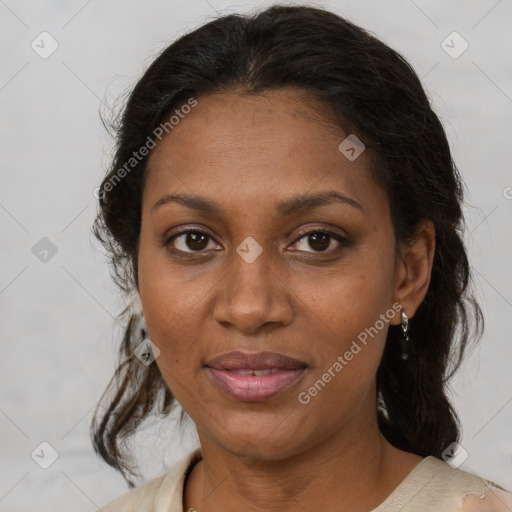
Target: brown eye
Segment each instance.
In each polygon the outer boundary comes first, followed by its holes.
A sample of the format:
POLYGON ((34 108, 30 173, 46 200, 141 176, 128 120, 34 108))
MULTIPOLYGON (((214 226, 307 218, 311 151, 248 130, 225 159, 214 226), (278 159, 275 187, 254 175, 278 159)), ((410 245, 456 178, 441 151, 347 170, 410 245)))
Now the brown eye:
POLYGON ((315 233, 308 236, 308 245, 317 251, 323 251, 327 249, 330 245, 331 237, 324 233, 315 233))
POLYGON ((332 243, 333 239, 337 242, 338 247, 336 247, 330 252, 338 250, 342 246, 348 246, 348 241, 338 233, 327 230, 316 230, 303 233, 302 235, 294 244, 299 251, 312 252, 329 252, 328 250, 332 243), (312 251, 308 250, 308 248, 314 249, 312 251))
POLYGON ((208 247, 208 242, 211 241, 211 237, 206 233, 196 230, 187 230, 174 235, 167 240, 166 245, 171 245, 176 250, 182 252, 200 252, 208 247))

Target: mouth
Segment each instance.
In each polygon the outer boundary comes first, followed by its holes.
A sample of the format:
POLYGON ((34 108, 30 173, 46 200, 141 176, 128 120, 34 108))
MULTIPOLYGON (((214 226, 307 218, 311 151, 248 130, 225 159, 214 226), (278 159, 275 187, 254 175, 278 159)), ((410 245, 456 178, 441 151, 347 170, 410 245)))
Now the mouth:
POLYGON ((257 402, 271 399, 290 387, 296 383, 304 373, 306 368, 291 369, 239 370, 220 370, 215 368, 207 367, 206 368, 216 385, 229 396, 239 401, 248 402, 257 402))
POLYGON ((253 375, 257 376, 264 375, 268 375, 284 370, 284 368, 275 368, 271 369, 253 369, 255 370, 250 369, 228 370, 229 371, 234 374, 243 375, 253 375))
POLYGON ((278 395, 298 382, 308 366, 303 362, 285 355, 273 352, 263 352, 252 354, 237 351, 228 353, 217 357, 207 362, 205 368, 214 384, 224 393, 236 400, 244 402, 256 402, 268 400, 278 395))

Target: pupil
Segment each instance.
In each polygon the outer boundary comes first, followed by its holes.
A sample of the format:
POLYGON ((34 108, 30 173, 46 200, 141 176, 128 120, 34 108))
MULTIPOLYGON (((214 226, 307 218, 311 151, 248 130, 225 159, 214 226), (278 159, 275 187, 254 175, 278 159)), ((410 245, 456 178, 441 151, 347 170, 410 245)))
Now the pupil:
POLYGON ((196 250, 203 249, 205 246, 206 235, 205 234, 197 233, 189 233, 189 234, 187 238, 187 245, 192 249, 196 250), (202 238, 204 240, 200 241, 198 241, 202 238))
POLYGON ((321 233, 315 233, 309 236, 309 244, 313 249, 317 250, 322 251, 328 248, 329 244, 329 235, 328 235, 321 233), (319 243, 318 238, 320 238, 320 242, 319 243), (311 240, 313 240, 313 243, 311 243, 311 240), (316 248, 315 244, 317 244, 316 248), (317 246, 319 245, 320 247, 317 246))

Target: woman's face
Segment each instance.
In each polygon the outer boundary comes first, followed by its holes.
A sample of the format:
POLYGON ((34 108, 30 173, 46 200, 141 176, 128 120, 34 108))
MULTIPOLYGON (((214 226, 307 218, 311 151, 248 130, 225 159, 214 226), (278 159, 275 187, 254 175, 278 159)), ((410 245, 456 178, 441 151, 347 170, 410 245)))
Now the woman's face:
POLYGON ((302 452, 343 429, 358 431, 376 423, 375 378, 390 323, 398 325, 395 244, 387 197, 368 174, 369 151, 340 151, 339 146, 348 135, 310 110, 311 100, 299 91, 284 89, 258 97, 226 93, 197 98, 197 104, 151 152, 144 192, 138 268, 140 297, 151 340, 161 350, 156 362, 173 394, 195 423, 202 443, 210 441, 233 453, 247 454, 256 449, 267 458, 278 458, 302 452), (253 354, 268 350, 299 360, 302 370, 280 367, 279 376, 234 375, 234 371, 213 371, 205 365, 215 357, 233 351, 253 354), (202 199, 156 203, 170 194, 202 199), (233 384, 224 389, 213 376, 214 372, 233 384), (322 193, 324 200, 305 200, 322 193))

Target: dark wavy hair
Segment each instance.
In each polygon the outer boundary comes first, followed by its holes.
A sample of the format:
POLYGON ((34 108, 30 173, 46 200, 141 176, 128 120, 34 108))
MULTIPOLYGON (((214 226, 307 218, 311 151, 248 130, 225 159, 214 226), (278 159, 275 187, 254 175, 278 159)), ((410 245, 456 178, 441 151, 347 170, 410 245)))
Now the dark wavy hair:
MULTIPOLYGON (((396 242, 411 243, 420 220, 429 219, 435 224, 435 251, 429 288, 413 319, 409 323, 409 359, 401 360, 401 326, 389 326, 385 348, 377 373, 378 427, 390 443, 399 448, 422 456, 441 456, 446 447, 460 438, 460 422, 446 394, 448 381, 459 367, 472 339, 477 342, 483 331, 483 314, 471 291, 470 269, 463 239, 465 224, 462 213, 463 183, 452 157, 444 128, 433 110, 416 73, 402 56, 368 32, 334 13, 312 6, 278 5, 246 15, 231 14, 219 17, 182 36, 162 51, 151 63, 129 95, 122 110, 106 128, 112 130, 116 143, 113 160, 99 190, 99 209, 92 231, 107 251, 113 279, 127 297, 138 289, 137 263, 142 198, 148 154, 112 186, 116 174, 168 116, 192 97, 228 91, 249 95, 291 86, 309 92, 325 109, 324 114, 346 132, 356 134, 366 146, 371 157, 371 173, 388 195, 396 242)), ((135 486, 129 475, 136 475, 125 443, 152 411, 165 418, 177 403, 156 365, 142 365, 132 351, 146 337, 139 313, 129 305, 119 316, 124 332, 115 373, 98 403, 90 426, 94 449, 106 463, 122 473, 130 488, 135 486), (100 407, 105 401, 106 409, 100 413, 100 407)), ((179 423, 188 415, 182 409, 179 423)))

